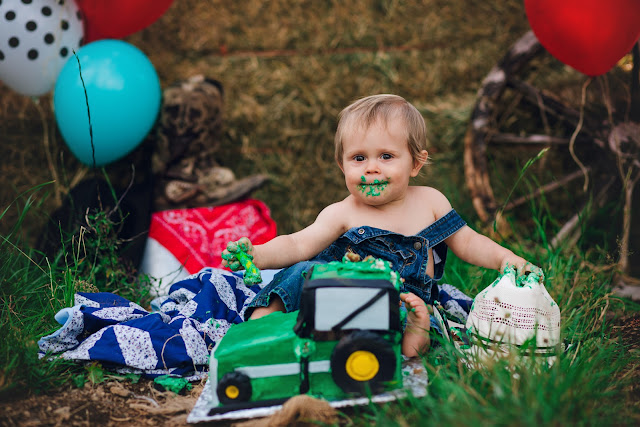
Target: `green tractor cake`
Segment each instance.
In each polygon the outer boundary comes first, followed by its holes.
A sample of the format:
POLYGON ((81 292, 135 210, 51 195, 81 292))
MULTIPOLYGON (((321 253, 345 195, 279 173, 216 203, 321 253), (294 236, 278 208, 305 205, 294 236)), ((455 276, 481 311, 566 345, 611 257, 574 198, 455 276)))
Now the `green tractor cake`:
POLYGON ((402 326, 399 305, 400 278, 387 261, 370 258, 363 261, 351 262, 347 261, 316 265, 309 273, 303 287, 300 311, 288 313, 279 312, 233 326, 213 350, 210 361, 209 381, 215 381, 214 388, 219 405, 211 409, 210 415, 255 407, 278 405, 295 395, 308 394, 328 400, 339 400, 354 396, 402 388, 401 355, 402 326))

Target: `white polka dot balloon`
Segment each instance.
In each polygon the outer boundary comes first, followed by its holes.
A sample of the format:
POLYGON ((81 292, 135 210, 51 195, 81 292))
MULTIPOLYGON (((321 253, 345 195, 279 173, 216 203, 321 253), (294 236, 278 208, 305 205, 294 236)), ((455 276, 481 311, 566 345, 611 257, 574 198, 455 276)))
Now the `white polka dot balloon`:
POLYGON ((52 90, 62 66, 73 56, 73 51, 77 51, 82 42, 84 34, 82 15, 74 0, 0 0, 0 80, 15 91, 27 96, 41 96, 52 90))

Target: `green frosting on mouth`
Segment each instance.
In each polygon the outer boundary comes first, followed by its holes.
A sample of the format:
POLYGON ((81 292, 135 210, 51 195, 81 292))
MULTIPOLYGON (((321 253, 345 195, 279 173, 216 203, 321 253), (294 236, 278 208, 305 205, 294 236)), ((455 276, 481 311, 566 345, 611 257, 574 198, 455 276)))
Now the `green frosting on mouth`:
POLYGON ((360 180, 364 183, 358 185, 359 191, 364 194, 368 197, 371 196, 371 197, 380 196, 382 192, 386 189, 390 181, 389 180, 385 181, 381 181, 376 179, 370 184, 366 184, 366 180, 363 175, 360 180))

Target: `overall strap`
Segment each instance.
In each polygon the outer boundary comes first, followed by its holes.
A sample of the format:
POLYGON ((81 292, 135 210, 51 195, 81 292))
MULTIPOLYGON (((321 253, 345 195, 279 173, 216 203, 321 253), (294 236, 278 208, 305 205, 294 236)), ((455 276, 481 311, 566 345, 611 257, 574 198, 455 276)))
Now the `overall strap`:
POLYGON ((428 245, 430 249, 441 243, 446 239, 462 228, 466 223, 453 208, 452 210, 437 220, 432 224, 421 232, 420 236, 428 240, 428 245))

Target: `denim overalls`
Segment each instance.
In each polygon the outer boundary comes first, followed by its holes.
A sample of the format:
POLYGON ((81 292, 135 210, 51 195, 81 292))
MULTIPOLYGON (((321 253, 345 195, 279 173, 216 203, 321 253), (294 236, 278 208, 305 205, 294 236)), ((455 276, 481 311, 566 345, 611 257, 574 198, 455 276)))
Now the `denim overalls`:
POLYGON ((305 273, 315 264, 341 260, 348 249, 363 257, 369 255, 389 261, 404 280, 402 291, 411 291, 429 304, 438 299, 437 281, 442 278, 448 249, 444 240, 467 224, 453 209, 416 235, 407 236, 368 226, 355 227, 349 230, 323 251, 311 260, 300 262, 277 273, 272 282, 263 288, 249 305, 247 312, 247 318, 254 307, 268 306, 270 294, 275 293, 282 299, 287 312, 298 310, 305 273), (426 272, 428 259, 428 251, 433 248, 434 266, 434 278, 428 276, 426 272))

